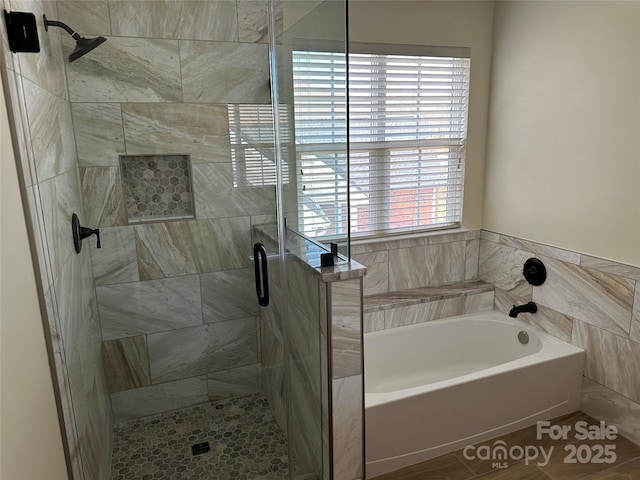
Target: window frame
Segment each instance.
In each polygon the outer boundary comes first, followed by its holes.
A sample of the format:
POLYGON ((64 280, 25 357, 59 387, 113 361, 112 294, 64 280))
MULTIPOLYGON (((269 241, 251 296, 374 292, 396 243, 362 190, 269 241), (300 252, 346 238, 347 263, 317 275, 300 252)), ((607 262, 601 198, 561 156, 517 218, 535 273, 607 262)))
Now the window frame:
MULTIPOLYGON (((464 138, 461 138, 461 156, 458 162, 462 167, 459 199, 460 219, 434 225, 421 225, 389 229, 389 219, 380 208, 371 208, 368 214, 386 217, 372 222, 379 227, 385 227, 358 233, 353 231, 351 224, 346 233, 354 240, 362 240, 412 234, 424 234, 432 231, 456 228, 460 228, 462 224, 465 179, 464 170, 467 156, 466 145, 468 137, 468 123, 470 107, 470 102, 467 98, 465 117, 466 127, 464 138)), ((350 78, 349 66, 350 54, 435 57, 441 57, 467 59, 471 59, 471 49, 466 47, 429 46, 351 42, 346 57, 346 76, 350 78)), ((369 164, 380 170, 387 170, 387 175, 374 175, 377 185, 375 192, 390 192, 390 175, 392 160, 390 144, 378 150, 387 152, 386 154, 374 157, 386 159, 381 166, 379 162, 369 164)), ((349 124, 350 118, 350 101, 347 105, 347 138, 348 154, 351 159, 352 152, 371 150, 366 148, 358 149, 358 142, 350 141, 352 132, 349 124)), ((351 177, 351 161, 349 161, 349 169, 347 187, 347 197, 352 196, 354 189, 351 177)), ((379 196, 368 200, 380 206, 380 202, 389 204, 389 198, 385 199, 379 196)), ((300 154, 295 154, 296 170, 300 170, 300 154)), ((331 239, 331 235, 315 237, 320 241, 327 241, 331 239)), ((470 91, 471 66, 469 65, 468 76, 469 74, 468 87, 470 91)), ((347 102, 350 98, 349 93, 349 81, 347 81, 347 102)), ((299 203, 298 210, 300 220, 303 214, 299 203)), ((349 210, 353 210, 353 205, 348 201, 349 210)), ((326 50, 318 49, 313 50, 328 52, 330 48, 326 50)), ((300 228, 303 233, 305 228, 300 228)), ((386 212, 391 211, 388 207, 386 212)))

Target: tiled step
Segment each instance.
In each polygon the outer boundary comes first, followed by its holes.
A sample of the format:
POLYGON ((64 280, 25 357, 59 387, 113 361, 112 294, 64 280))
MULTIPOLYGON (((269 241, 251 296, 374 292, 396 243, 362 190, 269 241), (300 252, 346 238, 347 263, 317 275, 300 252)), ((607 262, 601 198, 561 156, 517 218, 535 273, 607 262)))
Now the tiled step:
POLYGON ((482 281, 469 281, 444 286, 419 288, 372 295, 364 297, 364 333, 385 329, 403 326, 463 314, 493 309, 494 297, 494 286, 482 281))

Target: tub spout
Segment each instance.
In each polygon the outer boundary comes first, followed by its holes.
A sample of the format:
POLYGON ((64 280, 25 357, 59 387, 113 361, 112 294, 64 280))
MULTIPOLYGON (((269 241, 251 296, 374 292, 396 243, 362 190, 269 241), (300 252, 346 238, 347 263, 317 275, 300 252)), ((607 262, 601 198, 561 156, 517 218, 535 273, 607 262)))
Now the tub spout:
POLYGON ((513 305, 513 308, 509 311, 509 316, 515 318, 517 317, 519 313, 537 313, 537 305, 532 301, 520 306, 513 305))

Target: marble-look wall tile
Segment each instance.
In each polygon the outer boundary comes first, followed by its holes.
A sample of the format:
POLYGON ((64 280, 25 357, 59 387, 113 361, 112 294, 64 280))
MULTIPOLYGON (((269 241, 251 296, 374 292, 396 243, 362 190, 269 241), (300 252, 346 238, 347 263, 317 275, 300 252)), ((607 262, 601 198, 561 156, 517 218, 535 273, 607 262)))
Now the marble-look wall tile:
POLYGON ((571 251, 547 245, 531 241, 505 235, 500 235, 499 243, 519 250, 524 250, 533 254, 547 257, 573 264, 580 264, 580 255, 576 252, 571 251))
POLYGON ((640 364, 637 360, 640 356, 640 344, 634 342, 622 337, 579 320, 574 320, 572 343, 586 350, 585 376, 619 393, 636 402, 640 402, 640 364))
POLYGON ((202 324, 202 313, 199 275, 194 275, 160 280, 96 287, 102 332, 104 340, 108 340, 168 330, 202 324))
POLYGON ((52 262, 51 269, 52 275, 56 275, 73 251, 73 242, 70 235, 70 224, 72 213, 83 215, 82 204, 80 196, 80 187, 76 171, 72 170, 64 174, 40 183, 37 189, 40 195, 40 202, 44 224, 44 247, 48 252, 52 262))
POLYGON ((472 281, 452 284, 436 287, 423 287, 415 289, 385 293, 386 294, 372 295, 365 298, 365 311, 369 312, 410 305, 420 304, 421 303, 455 297, 460 297, 493 292, 494 288, 485 282, 481 281, 472 281))
POLYGON ((465 264, 465 280, 474 280, 478 279, 479 273, 480 240, 477 239, 466 241, 465 264))
POLYGON ((480 236, 480 229, 474 229, 472 230, 450 231, 441 231, 428 234, 428 244, 432 245, 444 243, 449 243, 463 241, 479 240, 480 236))
POLYGON ((243 0, 238 3, 238 20, 239 42, 251 42, 268 43, 268 4, 267 0, 243 0))
POLYGON ((255 285, 254 272, 252 268, 228 270, 201 275, 201 283, 203 307, 203 318, 205 323, 214 323, 233 319, 259 315, 260 311, 255 295, 255 285))
POLYGON ((148 344, 152 383, 159 383, 233 368, 253 364, 257 362, 256 343, 256 332, 255 317, 241 319, 237 319, 225 322, 198 326, 148 335, 148 344))
POLYGON ((159 104, 140 103, 142 104, 122 104, 127 154, 190 154, 192 163, 215 162, 230 162, 229 134, 227 109, 225 105, 159 104))
POLYGON ((262 382, 264 391, 280 427, 286 427, 286 420, 287 416, 284 395, 284 346, 281 332, 278 326, 278 323, 274 317, 272 309, 268 308, 261 311, 260 319, 261 323, 260 334, 261 332, 262 355, 261 359, 263 368, 262 371, 262 382))
POLYGON ((367 272, 363 280, 363 295, 370 295, 380 293, 385 293, 389 291, 389 251, 366 253, 352 256, 356 261, 367 267, 367 272))
POLYGON ((251 250, 250 242, 251 238, 249 217, 234 217, 200 221, 170 222, 162 224, 148 224, 135 226, 140 279, 150 279, 247 267, 251 266, 250 254, 251 250))
POLYGON ((145 336, 136 336, 103 342, 102 347, 104 370, 108 388, 110 393, 142 387, 150 385, 151 383, 147 345, 145 336))
POLYGON ((309 377, 302 371, 300 362, 293 362, 290 369, 290 398, 291 442, 294 461, 293 467, 296 471, 307 472, 319 472, 322 464, 322 450, 321 417, 320 378, 316 370, 314 377, 309 377))
POLYGON ((385 311, 374 311, 376 312, 364 313, 363 318, 363 323, 364 333, 368 333, 385 329, 385 311))
POLYGON ((480 239, 483 240, 494 243, 499 243, 500 241, 500 234, 485 230, 481 230, 480 235, 480 239))
POLYGON ((633 307, 632 314, 632 321, 630 333, 630 338, 635 341, 640 343, 640 281, 637 281, 635 287, 635 291, 633 307))
POLYGON ((251 216, 251 222, 252 228, 259 225, 275 224, 277 220, 276 217, 275 212, 274 214, 266 215, 261 215, 251 216))
POLYGON ((318 315, 319 307, 319 290, 320 286, 318 278, 311 273, 311 268, 290 252, 285 259, 286 267, 287 292, 288 296, 287 301, 296 305, 307 318, 314 318, 318 315))
POLYGON ((74 30, 82 35, 111 35, 111 31, 108 0, 61 0, 57 2, 59 20, 69 25, 72 25, 74 30))
POLYGON ((212 218, 236 216, 273 214, 276 210, 275 199, 275 186, 246 186, 239 185, 234 182, 231 163, 209 163, 207 164, 196 164, 192 165, 196 213, 198 218, 212 218))
POLYGON ((137 255, 136 253, 134 227, 107 227, 100 229, 100 233, 102 248, 98 249, 93 241, 89 240, 94 278, 96 285, 106 285, 139 281, 137 255))
POLYGON ((42 181, 70 170, 77 165, 77 159, 70 108, 68 102, 30 81, 23 79, 23 85, 30 135, 38 181, 42 181))
POLYGON ((65 353, 61 333, 60 318, 59 320, 57 301, 54 288, 52 286, 45 294, 45 301, 47 316, 47 321, 50 332, 56 374, 57 386, 59 390, 61 402, 61 406, 64 417, 64 434, 68 443, 69 452, 74 475, 81 475, 82 467, 80 456, 79 437, 73 412, 73 400, 71 396, 71 389, 66 361, 64 357, 65 353))
POLYGON ((213 373, 207 375, 209 401, 215 401, 240 396, 247 395, 258 392, 262 390, 262 366, 257 362, 256 364, 213 373))
POLYGON ((465 305, 465 297, 456 297, 452 298, 403 307, 394 308, 385 311, 385 329, 398 327, 420 323, 463 314, 465 305))
POLYGON ((486 311, 493 310, 494 304, 494 292, 479 293, 481 294, 468 295, 464 297, 464 309, 463 313, 473 313, 486 311))
POLYGON ((333 456, 333 478, 343 480, 361 478, 363 474, 363 402, 363 378, 361 374, 349 377, 333 380, 333 451, 340 453, 333 456))
POLYGON ((207 378, 203 376, 171 382, 111 394, 112 407, 116 421, 120 422, 172 410, 188 407, 208 401, 207 386, 207 378))
POLYGON ((629 335, 635 282, 615 275, 563 262, 553 259, 543 258, 547 273, 547 281, 533 290, 533 301, 575 318, 624 336, 629 335))
POLYGON ((82 478, 83 474, 83 469, 80 452, 80 441, 73 412, 73 405, 66 367, 62 352, 55 352, 54 359, 58 382, 58 386, 60 393, 64 424, 64 434, 66 438, 69 454, 73 478, 82 478))
POLYGON ((88 407, 87 421, 80 439, 80 449, 86 475, 90 478, 107 479, 110 474, 111 459, 109 454, 111 450, 111 430, 112 426, 111 407, 106 387, 101 386, 105 381, 96 380, 90 383, 84 400, 88 407))
POLYGON ((532 256, 530 252, 523 251, 481 239, 480 247, 479 270, 479 275, 480 279, 492 284, 496 287, 518 296, 528 301, 531 300, 532 292, 532 286, 527 282, 522 273, 525 261, 532 256))
POLYGON ((640 281, 640 267, 633 266, 603 259, 586 255, 581 255, 580 264, 583 267, 589 268, 612 274, 636 281, 640 281))
MULTIPOLYGON (((535 314, 523 313, 518 315, 518 319, 527 323, 535 328, 551 335, 559 339, 567 342, 571 341, 573 326, 573 319, 568 316, 538 303, 538 310, 535 314)), ((527 302, 521 298, 500 289, 495 289, 495 309, 507 315, 513 305, 520 305, 527 302)))
MULTIPOLYGON (((183 0, 182 5, 180 32, 180 38, 185 39, 220 41, 234 42, 238 40, 238 26, 236 8, 236 2, 232 1, 201 1, 183 0)), ((244 2, 244 0, 237 2, 239 8, 244 2)))
POLYGON ((362 279, 356 279, 347 281, 335 282, 330 285, 331 291, 331 322, 332 370, 333 378, 342 378, 362 373, 362 345, 361 341, 362 317, 362 279))
POLYGON ((358 241, 351 246, 351 251, 352 255, 366 253, 389 250, 407 249, 424 245, 428 245, 430 238, 425 235, 421 236, 415 235, 408 235, 390 240, 380 240, 358 241))
POLYGON ((268 53, 268 46, 263 44, 250 44, 194 41, 180 41, 180 51, 184 97, 185 102, 208 103, 266 103, 270 102, 268 53))
POLYGON ((152 223, 135 226, 135 244, 138 257, 139 275, 141 280, 147 280, 199 273, 200 269, 198 263, 199 257, 198 253, 207 245, 207 233, 211 233, 208 228, 210 223, 196 222, 169 222, 167 223, 152 223))
POLYGON ((291 304, 288 310, 288 314, 287 322, 290 359, 290 364, 295 365, 298 372, 308 386, 313 389, 314 396, 319 397, 321 393, 320 390, 319 378, 320 368, 320 335, 318 317, 308 317, 295 305, 291 304))
POLYGON ((72 254, 61 271, 60 275, 54 284, 60 321, 60 330, 64 345, 64 358, 67 369, 67 375, 73 401, 73 416, 78 436, 81 457, 84 470, 98 479, 106 473, 101 471, 105 464, 104 457, 110 446, 110 409, 108 403, 108 396, 102 367, 100 330, 91 276, 89 252, 82 252, 78 255, 72 254))
POLYGON ((391 291, 415 288, 426 286, 434 286, 457 282, 464 280, 465 272, 465 254, 466 246, 465 241, 423 246, 404 249, 393 250, 389 252, 389 290, 391 291))
POLYGON ((120 104, 102 103, 73 103, 71 107, 78 154, 78 162, 81 167, 98 166, 118 166, 119 155, 125 153, 123 125, 120 104))
POLYGON ((617 393, 585 377, 582 388, 581 411, 598 420, 603 420, 610 424, 615 425, 623 436, 637 444, 640 444, 640 405, 617 393))
POLYGON ((64 65, 66 58, 63 54, 60 35, 45 31, 43 13, 50 19, 57 18, 56 2, 50 1, 16 0, 11 0, 11 9, 15 11, 24 11, 34 13, 36 19, 40 48, 40 52, 36 54, 24 53, 17 56, 15 63, 19 65, 19 71, 22 76, 47 90, 61 99, 68 99, 68 93, 64 70, 64 65))
MULTIPOLYGON (((69 89, 72 102, 179 102, 183 100, 180 76, 180 63, 177 40, 118 37, 108 37, 106 42, 91 52, 81 61, 66 64, 69 89)), ((65 40, 66 54, 70 53, 73 47, 73 40, 65 40)))
POLYGON ((82 187, 82 192, 85 208, 85 218, 80 218, 81 224, 91 228, 118 226, 126 224, 121 176, 118 167, 86 167, 80 169, 80 176, 82 187))
MULTIPOLYGON (((79 254, 70 255, 59 271, 54 283, 55 296, 59 323, 59 331, 64 347, 64 357, 69 369, 74 358, 80 361, 82 354, 87 353, 81 349, 91 343, 91 340, 99 336, 99 327, 95 333, 90 328, 95 325, 89 322, 94 319, 95 313, 90 310, 96 306, 92 304, 93 288, 90 270, 90 257, 88 252, 84 251, 79 254)), ((97 340, 97 350, 100 351, 99 340, 97 340)), ((80 372, 80 381, 83 381, 80 372)), ((77 371, 81 372, 80 366, 77 371)))
POLYGON ((114 36, 135 37, 178 38, 180 31, 180 23, 182 4, 181 0, 109 0, 109 11, 112 32, 114 36))

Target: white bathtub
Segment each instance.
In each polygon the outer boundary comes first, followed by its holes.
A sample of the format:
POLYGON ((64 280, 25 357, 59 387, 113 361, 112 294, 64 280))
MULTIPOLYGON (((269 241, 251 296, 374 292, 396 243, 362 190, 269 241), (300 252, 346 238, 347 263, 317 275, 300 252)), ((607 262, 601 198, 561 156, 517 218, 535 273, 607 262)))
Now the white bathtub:
POLYGON ((459 449, 467 445, 482 441, 532 425, 538 420, 549 419, 576 411, 579 407, 584 357, 583 350, 532 329, 525 324, 496 311, 488 311, 366 334, 364 339, 365 361, 365 383, 367 479, 459 449), (526 331, 530 342, 524 346, 517 338, 520 331, 526 331))

